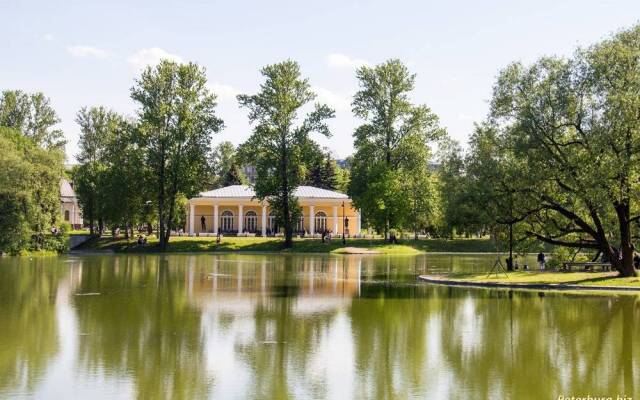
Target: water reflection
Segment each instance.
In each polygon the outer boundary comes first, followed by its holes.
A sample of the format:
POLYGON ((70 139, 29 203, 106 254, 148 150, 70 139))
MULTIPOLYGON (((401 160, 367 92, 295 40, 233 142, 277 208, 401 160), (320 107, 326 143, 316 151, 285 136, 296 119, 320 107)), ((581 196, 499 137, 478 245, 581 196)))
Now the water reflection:
POLYGON ((564 395, 636 394, 640 353, 636 328, 640 312, 636 296, 591 296, 439 287, 417 283, 414 276, 423 273, 491 268, 494 257, 478 255, 435 255, 412 257, 351 256, 347 257, 259 255, 175 255, 167 256, 91 256, 32 260, 0 259, 0 367, 0 398, 24 395, 46 398, 80 396, 99 398, 424 398, 549 398, 564 395))
POLYGON ((66 273, 66 266, 58 264, 57 259, 42 258, 33 260, 26 259, 0 267, 0 393, 11 393, 32 392, 59 349, 58 327, 55 306, 57 293, 60 287, 60 281, 66 273))

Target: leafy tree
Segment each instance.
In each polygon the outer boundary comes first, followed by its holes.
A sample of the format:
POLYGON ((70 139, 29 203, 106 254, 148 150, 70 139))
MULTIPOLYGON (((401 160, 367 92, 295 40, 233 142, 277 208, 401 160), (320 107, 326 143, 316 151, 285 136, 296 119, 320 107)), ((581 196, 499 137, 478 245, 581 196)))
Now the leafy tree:
POLYGON ((524 160, 510 180, 517 183, 517 197, 528 200, 527 233, 544 242, 579 249, 592 249, 603 253, 623 276, 634 276, 632 234, 635 223, 640 220, 638 176, 640 172, 640 87, 640 65, 637 55, 640 51, 640 26, 635 26, 587 49, 579 49, 571 59, 543 58, 530 66, 514 63, 501 72, 496 83, 491 104, 491 114, 499 130, 499 140, 506 142, 516 158, 524 160))
POLYGON ((247 180, 243 173, 235 162, 234 162, 221 178, 222 178, 221 183, 222 187, 233 185, 240 185, 245 184, 247 180))
POLYGON ((107 223, 114 229, 121 226, 125 228, 125 237, 129 238, 133 233, 133 227, 136 222, 142 222, 143 209, 150 194, 146 183, 150 181, 149 171, 144 166, 144 152, 139 143, 139 132, 134 122, 122 119, 109 139, 103 159, 105 167, 100 190, 103 203, 102 212, 107 223))
POLYGON ((256 166, 257 178, 255 189, 257 197, 262 200, 267 198, 285 232, 285 247, 293 247, 293 229, 299 208, 293 193, 303 179, 304 165, 304 151, 310 140, 308 135, 313 131, 329 137, 330 133, 325 120, 334 117, 334 111, 327 106, 316 103, 314 108, 299 125, 295 125, 301 108, 315 99, 308 80, 301 78, 299 65, 293 61, 289 60, 280 63, 267 66, 260 71, 265 78, 258 93, 254 95, 239 95, 238 100, 242 106, 249 110, 249 121, 255 125, 253 133, 241 149, 245 160, 251 159, 256 166))
POLYGON ((525 234, 521 230, 521 223, 538 210, 526 197, 520 195, 521 182, 520 175, 528 173, 524 158, 515 154, 506 138, 500 136, 498 131, 493 126, 486 124, 476 126, 473 134, 470 139, 470 151, 465 161, 466 165, 466 174, 462 191, 462 195, 465 202, 465 215, 478 227, 489 229, 496 240, 504 236, 508 244, 509 256, 506 269, 513 270, 513 254, 515 241, 525 240, 525 234), (514 228, 517 232, 514 237, 514 228))
POLYGON ((230 141, 224 141, 215 147, 212 152, 210 158, 211 171, 210 186, 216 188, 232 185, 246 184, 247 178, 241 170, 239 164, 238 156, 236 148, 230 141))
POLYGON ((350 169, 347 167, 344 168, 337 164, 336 161, 335 168, 335 176, 336 184, 335 188, 338 192, 347 193, 350 181, 350 169))
POLYGON ((80 151, 77 158, 81 164, 73 169, 73 179, 75 186, 75 191, 83 211, 84 218, 88 220, 91 234, 95 234, 95 222, 98 221, 98 232, 102 234, 104 227, 104 209, 106 201, 104 197, 111 194, 107 189, 104 182, 106 171, 106 155, 117 131, 123 123, 123 118, 115 112, 103 107, 83 107, 76 116, 76 121, 80 127, 81 133, 79 143, 80 151))
POLYGON ((201 178, 207 174, 207 156, 210 151, 211 136, 223 128, 223 121, 215 115, 216 96, 207 89, 205 71, 195 63, 181 64, 163 59, 155 68, 148 67, 135 82, 130 95, 139 105, 140 140, 146 155, 146 164, 151 170, 156 194, 160 249, 166 250, 177 211, 177 199, 179 195, 190 197, 202 189, 205 183, 201 178))
POLYGON ((483 209, 475 206, 468 196, 474 193, 468 188, 470 184, 465 169, 465 159, 460 144, 456 141, 447 138, 440 142, 438 152, 439 159, 438 180, 438 189, 441 195, 442 220, 442 233, 452 237, 455 231, 460 232, 476 229, 484 225, 481 215, 483 209))
POLYGON ((361 209, 367 221, 377 228, 383 230, 386 238, 391 227, 402 228, 405 222, 404 211, 409 208, 410 199, 402 195, 400 189, 412 176, 420 176, 428 167, 428 158, 415 156, 425 151, 430 141, 440 138, 444 132, 439 126, 437 117, 426 105, 414 106, 409 99, 409 94, 414 88, 415 76, 398 60, 391 60, 374 67, 362 66, 356 73, 361 88, 355 95, 352 105, 355 116, 365 121, 354 133, 356 151, 354 155, 349 190, 356 206, 361 209), (421 161, 417 163, 412 161, 417 159, 421 161))
POLYGON ((42 149, 30 138, 26 137, 17 129, 0 127, 0 252, 14 253, 24 249, 41 249, 47 247, 46 232, 56 221, 59 211, 60 198, 59 183, 63 175, 63 165, 64 155, 62 151, 57 149, 42 149))
POLYGON ((323 152, 316 144, 310 151, 308 165, 304 182, 307 185, 330 190, 335 190, 337 186, 337 164, 331 157, 330 153, 327 151, 323 152))
POLYGON ((25 136, 29 137, 38 145, 49 148, 62 148, 65 143, 63 131, 54 128, 60 121, 56 113, 50 104, 50 100, 40 92, 32 94, 28 94, 19 90, 5 90, 0 97, 0 126, 10 127, 19 131, 25 136))

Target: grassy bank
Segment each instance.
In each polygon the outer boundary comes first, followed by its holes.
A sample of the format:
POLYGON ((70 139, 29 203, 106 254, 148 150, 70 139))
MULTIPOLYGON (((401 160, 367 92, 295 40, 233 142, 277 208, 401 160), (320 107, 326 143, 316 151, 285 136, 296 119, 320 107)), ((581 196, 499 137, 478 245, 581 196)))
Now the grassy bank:
POLYGON ((518 271, 510 272, 506 277, 504 274, 487 276, 487 273, 461 273, 444 275, 436 278, 445 279, 451 281, 484 284, 482 283, 497 284, 506 284, 557 285, 603 286, 640 287, 640 278, 636 277, 620 278, 617 277, 617 272, 541 272, 533 271, 529 272, 518 271))
MULTIPOLYGON (((389 244, 380 239, 347 239, 346 246, 339 240, 334 239, 329 243, 322 243, 320 239, 295 239, 293 249, 283 249, 283 238, 241 237, 224 237, 219 245, 214 237, 171 237, 167 251, 174 252, 287 252, 310 253, 347 253, 353 248, 364 249, 384 254, 419 254, 425 252, 490 252, 494 250, 489 239, 458 239, 454 240, 434 239, 413 241, 407 240, 397 244, 389 244)), ((103 237, 98 239, 94 239, 80 247, 81 250, 93 250, 104 251, 146 253, 159 251, 156 237, 150 237, 147 244, 138 246, 134 240, 114 239, 107 237, 103 237)))

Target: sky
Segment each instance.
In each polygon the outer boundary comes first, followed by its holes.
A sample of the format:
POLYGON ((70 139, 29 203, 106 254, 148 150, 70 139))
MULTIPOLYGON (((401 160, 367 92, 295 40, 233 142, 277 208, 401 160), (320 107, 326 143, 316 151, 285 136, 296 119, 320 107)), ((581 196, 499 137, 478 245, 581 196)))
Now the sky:
POLYGON ((263 66, 288 59, 296 60, 318 96, 317 100, 328 104, 337 111, 331 123, 331 138, 313 137, 340 159, 353 153, 353 130, 360 122, 351 113, 351 98, 358 88, 355 71, 359 66, 377 64, 391 58, 401 59, 417 77, 412 99, 416 104, 426 104, 437 114, 450 136, 465 144, 476 123, 486 118, 493 83, 500 69, 515 61, 531 63, 541 56, 571 56, 577 46, 587 46, 640 21, 640 0, 434 1, 279 1, 120 1, 56 1, 0 0, 0 90, 19 89, 29 92, 41 91, 50 99, 61 120, 60 127, 66 135, 68 161, 73 163, 78 150, 79 126, 74 122, 77 111, 84 106, 105 106, 123 114, 135 116, 137 106, 130 98, 130 90, 143 67, 157 63, 162 58, 195 62, 206 68, 210 88, 218 97, 218 114, 225 122, 225 129, 213 138, 213 145, 225 140, 240 144, 252 133, 245 110, 239 108, 235 96, 241 93, 254 94, 262 81, 259 71, 263 66))

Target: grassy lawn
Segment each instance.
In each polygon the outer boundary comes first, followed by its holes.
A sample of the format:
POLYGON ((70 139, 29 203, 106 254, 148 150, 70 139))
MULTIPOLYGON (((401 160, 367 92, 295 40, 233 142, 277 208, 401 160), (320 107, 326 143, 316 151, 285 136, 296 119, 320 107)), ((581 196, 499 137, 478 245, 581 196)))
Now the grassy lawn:
MULTIPOLYGON (((380 239, 347 239, 347 244, 343 246, 340 239, 334 239, 329 243, 322 243, 320 239, 295 239, 293 249, 283 249, 283 238, 243 237, 223 237, 222 242, 218 245, 215 237, 171 237, 169 244, 168 252, 213 252, 217 251, 260 252, 288 252, 311 253, 348 253, 351 248, 365 249, 384 254, 402 254, 409 255, 427 252, 493 252, 491 241, 487 239, 461 239, 453 240, 435 239, 414 241, 410 240, 403 241, 399 244, 389 244, 380 239)), ((114 239, 105 236, 99 239, 95 239, 82 246, 82 250, 111 250, 117 252, 158 252, 158 242, 155 237, 150 236, 146 245, 138 246, 134 240, 128 242, 124 239, 114 239)))
POLYGON ((529 272, 519 271, 508 273, 508 277, 501 273, 497 278, 496 275, 487 276, 487 273, 466 273, 450 274, 441 277, 444 279, 468 282, 481 283, 498 283, 511 284, 515 283, 524 284, 569 284, 591 286, 636 286, 640 287, 640 278, 636 277, 622 278, 617 278, 617 272, 541 272, 533 271, 529 272))

